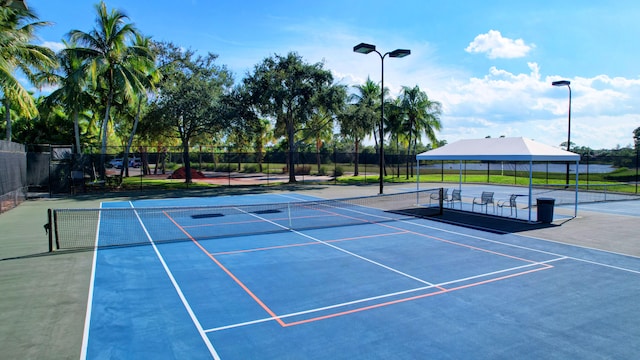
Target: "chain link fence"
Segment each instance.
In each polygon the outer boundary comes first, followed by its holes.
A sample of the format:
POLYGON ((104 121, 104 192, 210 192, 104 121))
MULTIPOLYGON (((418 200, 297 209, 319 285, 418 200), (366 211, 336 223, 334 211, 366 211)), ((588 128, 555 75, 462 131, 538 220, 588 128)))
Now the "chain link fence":
MULTIPOLYGON (((29 145, 25 154, 23 146, 22 158, 27 158, 26 182, 21 180, 29 190, 57 194, 72 193, 77 180, 71 175, 79 174, 83 191, 103 191, 142 190, 155 187, 144 180, 149 179, 165 179, 176 176, 185 165, 182 147, 133 147, 128 159, 123 159, 124 147, 109 147, 103 157, 96 148, 87 154, 73 155, 71 146, 29 145)), ((358 184, 375 183, 379 181, 379 157, 370 147, 359 153, 339 151, 331 148, 323 148, 319 151, 298 151, 291 153, 271 148, 264 152, 239 152, 219 147, 203 147, 191 148, 189 156, 192 173, 202 178, 197 180, 225 186, 262 184, 271 185, 289 182, 288 158, 293 157, 294 173, 298 182, 313 182, 338 183, 337 177, 342 177, 340 183, 358 184)), ((433 182, 445 182, 448 175, 460 175, 465 183, 482 175, 482 182, 490 183, 495 176, 512 177, 515 185, 529 177, 529 165, 522 163, 492 162, 467 162, 423 162, 420 166, 420 175, 433 182)), ((578 170, 581 185, 586 185, 585 191, 597 189, 596 183, 604 176, 620 168, 614 164, 624 163, 632 167, 637 167, 637 157, 621 159, 607 159, 603 162, 584 159, 576 170, 574 164, 569 164, 572 177, 578 170)), ((386 182, 404 181, 417 173, 415 156, 404 153, 396 153, 389 147, 385 153, 383 174, 386 182)), ((545 178, 545 183, 558 184, 566 170, 566 163, 535 163, 533 170, 538 178, 545 178)), ((637 182, 638 176, 627 173, 627 177, 620 177, 618 181, 632 183, 637 182)), ((12 165, 4 165, 8 168, 18 167, 12 159, 12 165)), ((183 177, 174 181, 180 182, 183 177)))

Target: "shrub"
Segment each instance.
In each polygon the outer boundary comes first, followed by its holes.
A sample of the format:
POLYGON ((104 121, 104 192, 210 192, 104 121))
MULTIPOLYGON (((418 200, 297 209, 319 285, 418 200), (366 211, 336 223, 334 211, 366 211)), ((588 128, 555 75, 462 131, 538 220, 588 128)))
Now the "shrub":
POLYGON ((307 165, 303 165, 301 166, 296 166, 295 170, 295 174, 298 175, 309 175, 311 172, 311 166, 307 165))
POLYGON ((344 172, 344 171, 341 166, 336 166, 334 170, 334 177, 336 177, 343 176, 344 172))
POLYGON ((218 165, 215 170, 215 171, 222 172, 231 172, 236 171, 236 165, 234 164, 218 164, 218 165))
POLYGON ((257 173, 258 171, 258 166, 254 164, 248 164, 244 166, 243 171, 245 173, 257 173))
MULTIPOLYGON (((311 172, 311 166, 305 165, 301 166, 296 166, 294 170, 294 174, 297 175, 309 175, 311 172)), ((283 174, 287 174, 288 172, 288 166, 287 168, 286 166, 282 168, 282 172, 283 174)))

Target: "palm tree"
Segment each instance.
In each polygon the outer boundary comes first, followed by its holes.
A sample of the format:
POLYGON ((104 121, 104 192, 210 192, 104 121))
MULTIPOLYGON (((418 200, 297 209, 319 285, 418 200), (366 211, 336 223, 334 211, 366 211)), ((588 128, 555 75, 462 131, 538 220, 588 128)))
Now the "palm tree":
POLYGON ((347 109, 337 117, 340 124, 340 132, 344 137, 353 141, 354 145, 354 176, 359 176, 359 147, 361 142, 370 132, 370 120, 371 116, 370 109, 363 105, 352 104, 347 107, 347 109))
POLYGON ((368 114, 368 125, 366 131, 369 132, 373 132, 376 149, 378 146, 378 136, 377 125, 378 127, 377 119, 379 118, 380 98, 380 87, 369 78, 366 81, 363 85, 358 85, 354 86, 358 92, 351 95, 349 100, 356 103, 361 109, 361 111, 366 111, 368 114))
POLYGON ((2 92, 5 109, 6 125, 6 140, 11 141, 11 103, 16 104, 16 109, 20 115, 32 118, 37 115, 37 109, 33 98, 17 79, 15 75, 16 71, 20 71, 31 83, 38 84, 36 73, 55 67, 56 63, 55 53, 48 48, 31 44, 31 42, 35 37, 35 31, 42 26, 50 25, 48 22, 38 21, 35 13, 27 8, 0 6, 0 88, 2 92))
POLYGON ((121 91, 126 99, 132 99, 136 90, 144 89, 145 67, 139 64, 154 60, 149 48, 143 48, 129 42, 139 35, 138 30, 130 23, 124 23, 129 18, 123 13, 116 10, 108 12, 104 1, 96 5, 97 16, 96 27, 88 33, 78 30, 73 30, 68 34, 72 42, 76 42, 80 45, 76 48, 78 55, 89 63, 91 75, 90 79, 94 88, 104 90, 102 96, 105 109, 101 132, 102 140, 100 163, 101 178, 104 178, 104 165, 106 153, 110 113, 116 92, 121 91))
POLYGON ((315 146, 317 169, 320 173, 321 166, 320 151, 324 142, 331 139, 333 135, 333 118, 332 114, 327 112, 323 109, 320 109, 313 113, 302 132, 303 141, 310 139, 312 139, 315 146))
POLYGON ((75 44, 70 44, 63 41, 66 48, 60 51, 57 56, 60 66, 54 72, 45 72, 41 74, 44 82, 58 86, 59 87, 48 96, 46 101, 47 105, 59 104, 63 106, 67 112, 72 116, 74 124, 75 150, 76 153, 81 153, 81 147, 79 121, 79 117, 83 112, 83 110, 92 107, 89 105, 95 101, 91 94, 87 89, 87 65, 77 55, 75 48, 75 44))
POLYGON ((317 172, 321 172, 321 166, 320 151, 324 142, 331 140, 333 133, 333 127, 335 118, 344 111, 347 98, 347 94, 346 87, 341 85, 336 85, 326 89, 315 97, 314 101, 318 107, 313 112, 302 132, 302 141, 305 142, 309 139, 313 139, 316 151, 317 172))
MULTIPOLYGON (((417 143, 417 140, 423 131, 432 144, 436 144, 437 142, 435 131, 441 129, 441 123, 439 117, 441 113, 441 105, 439 102, 430 100, 425 92, 421 91, 417 84, 415 87, 411 88, 404 86, 401 98, 402 107, 406 115, 406 120, 408 123, 406 127, 409 136, 408 143, 409 149, 413 148, 414 154, 417 143)), ((409 176, 409 169, 407 169, 407 179, 409 176)), ((413 175, 413 166, 411 169, 411 175, 413 175)), ((409 162, 406 166, 409 167, 409 162)))
MULTIPOLYGON (((132 143, 138 127, 143 102, 148 98, 148 91, 154 91, 156 84, 160 81, 161 75, 155 65, 155 57, 151 49, 152 47, 151 39, 137 34, 133 46, 128 48, 128 56, 130 59, 130 65, 133 69, 132 74, 137 77, 134 79, 139 86, 134 87, 132 93, 127 95, 132 95, 133 99, 128 99, 130 104, 136 107, 134 121, 126 147, 123 159, 128 159, 132 143)), ((148 168, 145 160, 142 169, 143 173, 147 173, 148 168)), ((122 170, 126 169, 128 175, 128 168, 129 162, 123 165, 120 178, 122 178, 122 170)))
POLYGON ((405 114, 402 108, 400 99, 395 99, 392 101, 388 101, 385 105, 385 133, 390 133, 390 141, 395 142, 396 152, 397 156, 396 165, 397 166, 396 177, 400 177, 400 144, 408 139, 404 130, 405 122, 405 114))

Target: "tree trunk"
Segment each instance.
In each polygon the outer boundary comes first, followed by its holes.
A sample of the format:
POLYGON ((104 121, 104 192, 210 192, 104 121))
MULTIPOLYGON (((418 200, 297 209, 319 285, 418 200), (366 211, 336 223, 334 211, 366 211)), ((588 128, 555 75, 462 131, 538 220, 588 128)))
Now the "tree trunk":
MULTIPOLYGON (((107 147, 108 127, 108 122, 110 113, 110 109, 113 95, 113 91, 110 90, 107 101, 105 113, 102 126, 102 135, 101 133, 102 139, 100 161, 100 179, 105 181, 105 164, 107 147)), ((125 160, 123 158, 123 167, 125 160)))
POLYGON ((6 128, 6 139, 7 141, 11 141, 12 137, 11 120, 10 107, 10 100, 9 100, 5 98, 4 103, 5 108, 6 128))
POLYGON ((78 121, 79 116, 78 111, 74 109, 73 113, 74 125, 74 134, 76 146, 76 150, 75 148, 76 153, 81 154, 80 134, 79 127, 79 119, 78 121))
POLYGON ((191 169, 189 153, 189 145, 188 140, 184 139, 183 140, 183 154, 184 158, 185 176, 185 183, 189 184, 192 183, 191 169))
POLYGON ((413 119, 410 119, 409 134, 409 139, 407 149, 406 169, 406 179, 410 178, 409 177, 409 169, 410 157, 412 140, 413 122, 414 124, 413 119))
POLYGON ((322 143, 323 142, 319 139, 317 139, 316 142, 316 156, 317 168, 317 172, 320 173, 321 171, 321 163, 320 150, 322 143))
POLYGON ((295 175, 294 160, 294 150, 295 146, 294 141, 294 126, 293 122, 292 115, 288 114, 289 118, 287 122, 288 139, 289 155, 288 163, 289 177, 289 183, 295 183, 296 181, 295 175))
POLYGON ((359 141, 357 138, 355 141, 355 161, 354 172, 354 176, 358 176, 359 174, 359 141))
POLYGON ((396 177, 399 178, 400 176, 400 172, 399 174, 400 168, 400 162, 399 153, 400 155, 399 148, 399 141, 397 137, 396 140, 396 152, 398 159, 397 157, 396 163, 397 169, 397 173, 396 177))

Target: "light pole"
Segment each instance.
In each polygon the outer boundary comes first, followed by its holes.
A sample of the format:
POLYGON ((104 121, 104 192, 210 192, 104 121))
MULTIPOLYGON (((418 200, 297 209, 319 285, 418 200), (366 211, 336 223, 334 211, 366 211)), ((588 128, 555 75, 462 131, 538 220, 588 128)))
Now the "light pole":
POLYGON ((410 55, 411 51, 407 49, 399 49, 383 54, 376 50, 376 45, 361 43, 353 47, 353 51, 362 54, 367 54, 374 52, 380 56, 381 62, 381 114, 379 128, 380 149, 379 156, 380 156, 379 163, 380 170, 379 185, 379 193, 383 195, 384 171, 384 129, 383 131, 384 125, 384 58, 388 55, 390 57, 401 58, 410 55))
MULTIPOLYGON (((556 81, 552 82, 553 87, 554 86, 567 86, 569 91, 569 96, 568 119, 568 130, 567 147, 567 151, 570 151, 570 143, 571 121, 571 92, 570 81, 566 80, 559 80, 561 81, 556 81)), ((566 168, 566 186, 570 185, 569 184, 569 164, 567 161, 566 168)))
POLYGON ((635 186, 635 192, 637 195, 638 191, 638 174, 639 170, 640 150, 640 134, 637 134, 634 138, 634 143, 636 151, 636 159, 635 163, 636 166, 635 186))

